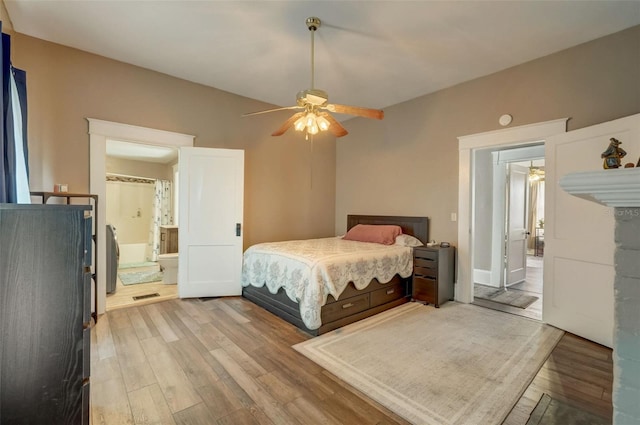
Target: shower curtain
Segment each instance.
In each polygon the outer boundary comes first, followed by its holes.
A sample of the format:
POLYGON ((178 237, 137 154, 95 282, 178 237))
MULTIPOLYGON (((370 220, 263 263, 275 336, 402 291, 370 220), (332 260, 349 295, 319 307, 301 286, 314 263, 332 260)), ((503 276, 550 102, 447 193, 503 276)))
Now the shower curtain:
POLYGON ((155 185, 155 193, 153 207, 153 215, 150 227, 148 249, 148 256, 147 261, 157 261, 158 259, 160 244, 160 226, 171 224, 173 220, 171 212, 171 182, 164 180, 156 180, 155 185))

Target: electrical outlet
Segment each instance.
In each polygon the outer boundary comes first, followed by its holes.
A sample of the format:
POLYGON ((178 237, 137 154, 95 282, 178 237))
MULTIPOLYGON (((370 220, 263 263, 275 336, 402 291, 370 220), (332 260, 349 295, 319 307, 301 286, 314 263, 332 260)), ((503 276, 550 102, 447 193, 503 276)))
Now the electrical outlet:
POLYGON ((457 220, 457 214, 456 212, 452 212, 450 216, 452 222, 456 222, 457 220))

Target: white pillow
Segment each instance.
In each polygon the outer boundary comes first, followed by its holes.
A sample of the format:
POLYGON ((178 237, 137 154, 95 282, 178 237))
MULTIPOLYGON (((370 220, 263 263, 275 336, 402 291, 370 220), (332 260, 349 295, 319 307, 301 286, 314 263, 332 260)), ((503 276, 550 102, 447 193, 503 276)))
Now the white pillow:
POLYGON ((410 235, 405 234, 401 234, 396 237, 395 241, 395 245, 398 245, 408 247, 413 247, 422 246, 423 244, 420 240, 410 235))

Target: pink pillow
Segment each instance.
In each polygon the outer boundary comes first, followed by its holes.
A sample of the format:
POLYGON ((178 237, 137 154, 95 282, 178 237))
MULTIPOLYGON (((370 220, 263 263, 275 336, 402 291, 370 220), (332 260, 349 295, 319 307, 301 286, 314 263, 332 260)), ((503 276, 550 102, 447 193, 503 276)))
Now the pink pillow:
POLYGON ((395 243, 395 240, 398 235, 402 234, 402 230, 400 226, 394 225, 370 225, 358 224, 349 230, 343 239, 356 241, 380 243, 380 244, 391 245, 395 243))

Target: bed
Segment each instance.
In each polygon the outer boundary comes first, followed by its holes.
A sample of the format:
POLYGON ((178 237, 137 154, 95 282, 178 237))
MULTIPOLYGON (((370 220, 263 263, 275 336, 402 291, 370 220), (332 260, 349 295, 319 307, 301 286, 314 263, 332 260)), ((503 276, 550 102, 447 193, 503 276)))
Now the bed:
MULTIPOLYGON (((242 293, 244 297, 312 335, 319 335, 405 303, 410 299, 411 289, 412 255, 411 247, 387 246, 362 242, 353 242, 362 246, 362 252, 347 252, 342 249, 346 242, 340 237, 303 241, 293 241, 293 251, 284 251, 285 242, 277 242, 254 245, 245 251, 243 266, 242 293), (365 279, 346 272, 344 267, 325 263, 325 257, 317 257, 316 244, 329 248, 329 257, 336 258, 337 264, 346 256, 351 259, 352 267, 363 269, 378 268, 373 273, 379 278, 365 279), (297 273, 303 273, 306 268, 309 274, 303 286, 293 289, 282 281, 297 273), (309 281, 317 283, 307 287, 309 281), (305 264, 297 264, 298 259, 305 264)), ((399 225, 403 234, 413 236, 426 245, 428 238, 428 217, 347 215, 347 231, 359 225, 399 225)))

